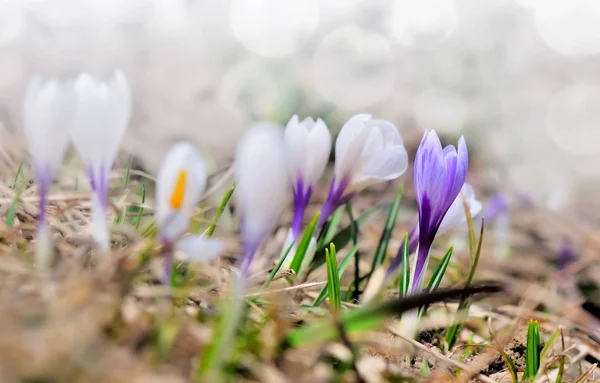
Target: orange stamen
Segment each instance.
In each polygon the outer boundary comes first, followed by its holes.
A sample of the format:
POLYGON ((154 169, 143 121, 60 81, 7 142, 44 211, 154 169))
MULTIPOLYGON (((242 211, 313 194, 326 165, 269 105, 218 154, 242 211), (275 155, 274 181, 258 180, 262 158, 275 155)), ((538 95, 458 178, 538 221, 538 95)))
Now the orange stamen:
POLYGON ((181 206, 183 201, 186 181, 186 177, 187 175, 185 170, 180 170, 179 174, 175 188, 170 201, 171 207, 174 209, 179 209, 181 206))

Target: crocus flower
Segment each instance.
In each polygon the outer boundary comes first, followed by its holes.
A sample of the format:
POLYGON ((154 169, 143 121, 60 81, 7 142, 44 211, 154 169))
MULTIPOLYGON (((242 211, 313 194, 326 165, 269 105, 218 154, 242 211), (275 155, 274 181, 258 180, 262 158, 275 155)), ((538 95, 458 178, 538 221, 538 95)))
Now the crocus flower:
POLYGON ((408 166, 408 157, 398 130, 392 123, 382 120, 373 120, 369 114, 360 114, 352 117, 344 124, 337 138, 335 148, 335 172, 327 200, 322 209, 319 223, 324 223, 334 211, 338 207, 347 201, 354 193, 371 185, 388 180, 395 179, 405 172, 408 166))
POLYGON ((259 123, 252 126, 242 138, 237 148, 235 165, 236 183, 235 197, 241 213, 241 228, 244 250, 241 261, 240 270, 242 278, 247 277, 250 266, 257 250, 265 236, 272 231, 284 206, 287 202, 289 191, 289 181, 286 168, 283 132, 280 126, 268 123, 259 123))
POLYGON ((435 131, 431 130, 425 133, 416 154, 414 166, 414 176, 415 192, 417 200, 419 219, 419 235, 417 255, 413 269, 413 277, 411 281, 411 293, 416 293, 422 289, 425 271, 428 263, 430 249, 434 239, 438 232, 446 215, 463 187, 468 169, 468 154, 465 141, 462 136, 458 142, 458 150, 452 145, 443 148, 435 131))
POLYGON ((174 145, 166 154, 159 170, 156 182, 156 222, 159 229, 164 256, 164 270, 166 279, 170 276, 173 258, 173 250, 180 250, 187 255, 186 260, 191 261, 206 261, 216 256, 222 247, 220 242, 201 236, 191 236, 182 237, 187 231, 197 205, 200 201, 206 187, 207 177, 205 162, 201 154, 191 143, 181 142, 174 145))
POLYGON ((92 189, 92 220, 95 240, 103 251, 107 253, 110 248, 110 239, 106 219, 107 197, 109 182, 109 173, 118 152, 119 146, 130 118, 131 108, 131 99, 130 88, 124 75, 120 72, 116 72, 108 83, 103 83, 96 80, 88 74, 81 74, 75 81, 73 86, 74 94, 74 112, 72 136, 76 148, 80 155, 89 175, 92 189))
POLYGON ((508 197, 505 193, 498 191, 491 196, 488 201, 484 210, 483 216, 484 216, 486 223, 490 223, 497 219, 499 216, 507 211, 510 203, 508 197))
POLYGON ((286 158, 289 177, 293 182, 294 212, 291 232, 293 240, 297 240, 301 230, 304 214, 314 188, 325 169, 331 149, 331 134, 324 122, 320 118, 315 121, 309 116, 300 123, 297 115, 294 115, 287 124, 284 135, 286 158))
POLYGON ((41 268, 47 267, 52 258, 52 248, 51 237, 46 219, 46 208, 48 188, 60 168, 69 141, 70 121, 70 93, 67 85, 54 80, 44 80, 36 76, 30 80, 25 96, 23 108, 23 114, 24 130, 27 138, 28 150, 31 156, 33 169, 38 188, 40 203, 39 207, 36 261, 41 268))
MULTIPOLYGON (((467 220, 462 199, 467 203, 471 216, 474 217, 479 214, 482 208, 481 202, 476 199, 473 187, 469 184, 465 183, 460 194, 456 198, 451 205, 444 217, 438 229, 437 234, 440 235, 458 226, 465 225, 467 220)), ((415 224, 409 232, 408 240, 409 254, 413 254, 417 247, 419 240, 419 225, 415 224)), ((387 271, 388 276, 392 274, 400 265, 404 249, 405 243, 403 242, 396 256, 391 263, 387 271)))

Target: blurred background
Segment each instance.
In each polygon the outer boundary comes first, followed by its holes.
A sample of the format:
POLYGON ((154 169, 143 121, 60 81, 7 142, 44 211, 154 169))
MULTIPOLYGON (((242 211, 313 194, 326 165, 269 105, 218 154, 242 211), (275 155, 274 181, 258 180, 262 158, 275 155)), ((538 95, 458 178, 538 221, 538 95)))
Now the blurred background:
POLYGON ((134 115, 122 148, 152 173, 171 144, 184 138, 193 141, 212 158, 214 169, 228 164, 238 139, 251 122, 266 119, 284 122, 292 115, 322 117, 335 132, 353 113, 366 112, 395 122, 406 142, 418 142, 423 129, 436 129, 450 141, 464 133, 473 153, 483 154, 484 165, 478 170, 494 185, 508 184, 525 191, 554 209, 564 209, 575 198, 583 212, 590 210, 587 201, 594 201, 600 177, 600 0, 106 0, 0 0, 0 123, 20 137, 20 109, 26 84, 32 74, 70 77, 83 70, 104 78, 118 68, 128 76, 134 92, 134 115))

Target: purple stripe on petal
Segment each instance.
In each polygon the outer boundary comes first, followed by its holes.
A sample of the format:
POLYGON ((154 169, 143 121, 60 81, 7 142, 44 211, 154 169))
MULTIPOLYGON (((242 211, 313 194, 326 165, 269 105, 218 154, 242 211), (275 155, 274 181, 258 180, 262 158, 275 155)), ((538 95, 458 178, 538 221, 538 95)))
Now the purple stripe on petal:
POLYGON ((309 185, 305 192, 302 177, 298 177, 296 185, 293 189, 294 201, 294 212, 292 224, 292 234, 294 239, 297 239, 299 237, 301 230, 306 208, 309 202, 310 198, 312 194, 312 187, 309 185))
POLYGON ((336 183, 336 180, 334 176, 331 184, 328 196, 326 201, 322 207, 317 227, 321 228, 322 226, 338 207, 347 202, 352 196, 352 194, 344 195, 345 190, 348 187, 349 181, 348 177, 343 177, 339 184, 336 183))
POLYGON ((101 205, 105 210, 107 206, 108 182, 108 169, 102 162, 96 169, 91 165, 88 169, 88 173, 90 180, 92 191, 96 193, 101 205))
POLYGON ((412 283, 413 293, 421 288, 429 255, 429 251, 446 213, 459 194, 465 182, 468 168, 468 153, 464 137, 459 138, 458 149, 450 145, 444 148, 434 130, 425 132, 415 157, 414 172, 414 182, 419 214, 419 237, 418 241, 419 247, 414 271, 415 279, 412 283))

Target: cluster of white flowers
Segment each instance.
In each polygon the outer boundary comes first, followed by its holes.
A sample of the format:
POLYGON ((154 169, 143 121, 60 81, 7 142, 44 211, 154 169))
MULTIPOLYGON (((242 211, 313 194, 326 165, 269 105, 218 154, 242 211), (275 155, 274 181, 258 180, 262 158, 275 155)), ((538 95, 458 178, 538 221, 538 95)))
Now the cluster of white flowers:
MULTIPOLYGON (((60 166, 69 141, 73 142, 89 175, 92 191, 92 222, 94 239, 104 254, 110 251, 110 235, 106 220, 108 201, 109 174, 131 115, 131 92, 125 76, 117 71, 108 82, 102 83, 85 73, 69 81, 32 79, 26 94, 23 110, 25 129, 35 175, 40 191, 40 215, 38 245, 38 263, 45 267, 51 259, 51 238, 44 214, 48 189, 60 166)), ((295 114, 284 128, 274 123, 262 122, 250 127, 239 144, 236 156, 236 199, 241 218, 241 228, 245 252, 241 262, 242 274, 246 273, 261 242, 274 228, 281 212, 292 195, 294 202, 294 217, 284 249, 297 241, 301 232, 306 208, 328 162, 332 146, 331 132, 322 120, 308 117, 301 121, 295 114)), ((398 178, 408 167, 408 156, 397 128, 389 121, 373 119, 370 114, 359 114, 350 118, 342 127, 335 143, 335 168, 327 199, 321 209, 319 227, 341 206, 360 190, 377 183, 398 178)), ((189 260, 209 260, 223 248, 220 243, 201 236, 185 236, 196 207, 203 195, 207 182, 205 159, 191 143, 181 142, 172 147, 163 160, 156 182, 156 222, 160 232, 161 243, 170 250, 165 252, 165 271, 170 272, 173 249, 183 249, 189 260)), ((449 227, 465 218, 461 206, 456 203, 444 224, 449 227)), ((309 262, 316 249, 314 237, 305 261, 309 262)), ((470 188, 468 200, 480 207, 470 188)))

